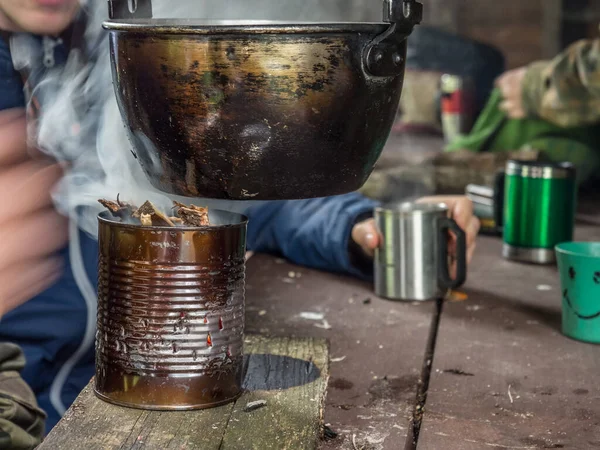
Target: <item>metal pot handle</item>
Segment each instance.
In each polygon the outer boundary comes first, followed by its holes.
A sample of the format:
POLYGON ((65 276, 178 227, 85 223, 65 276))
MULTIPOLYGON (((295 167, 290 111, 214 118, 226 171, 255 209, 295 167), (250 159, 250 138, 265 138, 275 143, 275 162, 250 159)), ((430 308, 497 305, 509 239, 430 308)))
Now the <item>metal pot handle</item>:
POLYGON ((365 50, 365 66, 370 75, 383 77, 396 76, 403 73, 405 65, 404 55, 400 45, 410 34, 415 26, 422 21, 423 11, 423 5, 415 0, 383 0, 383 21, 392 24, 389 28, 370 43, 365 50))
POLYGON ((383 3, 384 10, 383 17, 384 22, 395 23, 401 28, 404 28, 409 33, 411 32, 413 27, 421 22, 423 14, 423 6, 415 0, 384 0, 383 3))
POLYGON ((153 17, 152 0, 108 0, 109 10, 109 19, 150 19, 153 17))

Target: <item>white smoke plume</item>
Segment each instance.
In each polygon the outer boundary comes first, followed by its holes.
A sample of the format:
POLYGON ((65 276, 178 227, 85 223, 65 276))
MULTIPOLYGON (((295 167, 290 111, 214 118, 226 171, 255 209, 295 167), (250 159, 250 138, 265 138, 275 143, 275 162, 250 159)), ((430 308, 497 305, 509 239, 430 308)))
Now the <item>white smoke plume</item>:
MULTIPOLYGON (((65 215, 77 218, 80 228, 93 236, 97 236, 97 215, 103 208, 97 203, 100 198, 115 199, 119 193, 123 199, 140 204, 148 198, 164 209, 170 206, 169 198, 151 187, 137 162, 130 151, 131 147, 117 105, 113 89, 107 35, 102 28, 102 23, 107 17, 108 8, 105 1, 91 1, 81 5, 90 17, 85 32, 85 49, 71 51, 65 66, 57 66, 49 70, 36 87, 34 94, 42 97, 43 108, 38 123, 31 124, 30 136, 42 151, 65 163, 66 174, 54 194, 55 205, 65 215)), ((14 36, 11 44, 14 63, 17 69, 34 68, 40 59, 28 34, 14 36)))
MULTIPOLYGON (((107 31, 102 30, 102 23, 109 16, 106 0, 85 0, 81 5, 89 17, 85 35, 85 53, 89 58, 76 51, 71 52, 66 66, 52 69, 39 85, 36 91, 43 92, 43 113, 35 127, 37 131, 37 143, 42 150, 65 163, 66 175, 56 190, 54 197, 57 207, 63 214, 77 218, 80 228, 93 236, 97 236, 97 214, 103 210, 96 200, 100 198, 115 199, 119 193, 122 200, 140 204, 149 199, 164 210, 170 207, 171 199, 151 186, 133 155, 113 90, 107 31)), ((381 19, 381 2, 365 0, 305 0, 301 1, 259 0, 153 0, 154 18, 186 18, 240 20, 285 20, 297 22, 320 21, 376 21, 381 19)), ((16 68, 28 67, 39 55, 31 54, 27 34, 15 38, 12 45, 16 68)), ((241 212, 249 206, 250 202, 228 202, 203 199, 195 202, 209 207, 241 212)))

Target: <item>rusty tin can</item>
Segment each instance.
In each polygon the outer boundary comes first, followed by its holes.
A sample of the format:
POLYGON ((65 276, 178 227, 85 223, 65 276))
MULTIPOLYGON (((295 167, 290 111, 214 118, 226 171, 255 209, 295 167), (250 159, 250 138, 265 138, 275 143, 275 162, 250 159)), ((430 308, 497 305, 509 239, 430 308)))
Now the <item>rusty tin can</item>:
POLYGON ((241 215, 222 211, 211 211, 211 226, 191 228, 181 227, 146 227, 117 222, 106 212, 99 216, 99 270, 95 392, 102 399, 118 405, 153 410, 180 410, 210 408, 235 400, 242 392, 245 279, 245 261, 247 218, 241 215))

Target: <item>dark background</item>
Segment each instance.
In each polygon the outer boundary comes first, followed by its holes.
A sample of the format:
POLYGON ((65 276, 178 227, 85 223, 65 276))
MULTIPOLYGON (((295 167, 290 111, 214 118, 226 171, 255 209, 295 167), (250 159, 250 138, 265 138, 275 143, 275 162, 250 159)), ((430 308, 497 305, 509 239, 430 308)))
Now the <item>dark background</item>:
POLYGON ((436 25, 464 36, 495 45, 505 54, 508 68, 518 67, 534 60, 549 58, 571 43, 582 38, 599 36, 600 12, 600 1, 596 0, 462 0, 421 0, 426 7, 426 22, 431 25, 436 25))

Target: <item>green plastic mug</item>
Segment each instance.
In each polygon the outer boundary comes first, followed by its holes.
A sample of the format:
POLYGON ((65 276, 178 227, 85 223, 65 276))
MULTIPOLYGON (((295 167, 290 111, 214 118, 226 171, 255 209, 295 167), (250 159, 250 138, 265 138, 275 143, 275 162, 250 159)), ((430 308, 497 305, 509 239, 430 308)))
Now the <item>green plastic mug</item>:
POLYGON ((556 252, 561 284, 562 306, 562 332, 567 336, 577 340, 600 344, 600 242, 568 242, 556 245, 556 252))

